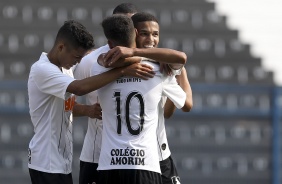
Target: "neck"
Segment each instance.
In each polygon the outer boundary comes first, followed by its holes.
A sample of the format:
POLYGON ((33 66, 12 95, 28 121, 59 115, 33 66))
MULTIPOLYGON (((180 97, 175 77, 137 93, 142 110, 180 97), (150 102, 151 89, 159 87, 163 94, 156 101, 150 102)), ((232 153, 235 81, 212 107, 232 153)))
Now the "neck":
POLYGON ((54 49, 52 48, 47 54, 47 56, 50 62, 55 65, 59 67, 60 69, 59 63, 56 58, 55 55, 56 55, 54 49))

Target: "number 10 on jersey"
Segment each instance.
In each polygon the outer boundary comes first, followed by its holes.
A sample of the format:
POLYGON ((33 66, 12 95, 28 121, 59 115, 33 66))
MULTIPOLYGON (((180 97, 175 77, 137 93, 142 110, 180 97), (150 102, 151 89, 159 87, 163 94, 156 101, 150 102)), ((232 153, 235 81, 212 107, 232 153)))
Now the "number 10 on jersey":
MULTIPOLYGON (((144 100, 142 95, 138 92, 134 91, 135 92, 130 92, 127 96, 125 100, 125 118, 126 126, 128 130, 131 135, 139 135, 142 130, 143 130, 144 120, 144 100), (130 117, 130 105, 133 99, 137 99, 139 102, 139 108, 140 115, 139 113, 140 118, 139 123, 140 121, 140 124, 137 129, 133 129, 131 124, 130 117)), ((122 123, 121 114, 121 93, 120 91, 116 91, 115 93, 114 91, 114 95, 116 103, 116 109, 117 127, 117 133, 120 134, 121 134, 122 123)))

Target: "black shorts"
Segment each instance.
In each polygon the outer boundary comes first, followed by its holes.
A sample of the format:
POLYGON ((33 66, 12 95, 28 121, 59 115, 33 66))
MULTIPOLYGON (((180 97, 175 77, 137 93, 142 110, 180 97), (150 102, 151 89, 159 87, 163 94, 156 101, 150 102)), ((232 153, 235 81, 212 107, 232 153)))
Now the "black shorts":
POLYGON ((99 184, 99 172, 97 171, 98 163, 92 163, 80 161, 80 165, 79 178, 79 184, 92 184, 94 181, 97 184, 99 184))
POLYGON ((162 174, 161 179, 162 177, 162 183, 165 184, 180 184, 180 178, 177 172, 177 170, 174 164, 173 160, 170 155, 168 158, 162 161, 160 161, 160 165, 162 174))
POLYGON ((34 184, 69 184, 73 184, 72 176, 71 172, 70 174, 52 173, 48 173, 35 170, 31 169, 29 169, 30 179, 31 177, 31 183, 34 184))
POLYGON ((145 170, 127 169, 116 169, 114 170, 101 170, 99 171, 100 175, 100 183, 103 184, 162 184, 161 181, 161 174, 159 173, 154 172, 145 170))

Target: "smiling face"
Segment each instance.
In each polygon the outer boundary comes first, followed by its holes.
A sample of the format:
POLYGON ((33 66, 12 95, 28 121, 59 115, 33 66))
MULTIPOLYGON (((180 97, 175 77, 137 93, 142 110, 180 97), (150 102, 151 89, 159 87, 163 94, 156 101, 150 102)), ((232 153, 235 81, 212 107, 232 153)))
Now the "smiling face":
POLYGON ((151 21, 147 21, 143 22, 139 22, 136 26, 136 27, 138 33, 136 39, 136 43, 138 48, 148 48, 157 47, 159 42, 159 25, 157 22, 151 21))

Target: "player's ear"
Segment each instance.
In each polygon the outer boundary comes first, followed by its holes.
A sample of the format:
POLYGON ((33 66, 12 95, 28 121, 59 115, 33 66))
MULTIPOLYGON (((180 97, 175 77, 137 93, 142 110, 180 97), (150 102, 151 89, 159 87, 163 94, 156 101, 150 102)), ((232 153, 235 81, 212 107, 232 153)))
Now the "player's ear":
POLYGON ((58 50, 61 51, 62 51, 65 46, 63 42, 59 42, 57 45, 58 50))
POLYGON ((138 30, 135 28, 134 27, 136 36, 138 35, 138 30))
POLYGON ((108 40, 107 42, 109 46, 110 49, 114 48, 114 45, 111 40, 108 40))

